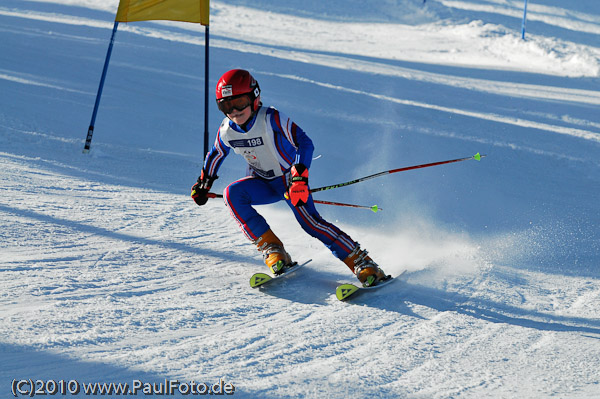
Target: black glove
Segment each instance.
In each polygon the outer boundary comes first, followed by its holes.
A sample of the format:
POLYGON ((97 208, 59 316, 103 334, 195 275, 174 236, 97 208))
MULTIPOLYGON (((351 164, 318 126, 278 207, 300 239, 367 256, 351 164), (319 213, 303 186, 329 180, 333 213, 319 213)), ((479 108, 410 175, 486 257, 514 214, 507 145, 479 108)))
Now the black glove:
POLYGON ((209 197, 207 195, 213 183, 219 176, 208 176, 203 169, 201 174, 196 183, 192 186, 191 193, 191 198, 195 201, 197 205, 201 206, 207 203, 209 197))

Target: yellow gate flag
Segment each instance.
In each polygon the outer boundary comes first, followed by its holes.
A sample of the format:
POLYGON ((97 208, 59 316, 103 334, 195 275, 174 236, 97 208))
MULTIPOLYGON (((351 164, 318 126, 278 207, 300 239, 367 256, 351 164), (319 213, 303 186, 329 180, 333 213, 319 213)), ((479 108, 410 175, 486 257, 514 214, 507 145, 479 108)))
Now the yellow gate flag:
POLYGON ((197 23, 207 26, 209 25, 209 0, 120 0, 115 22, 126 22, 156 20, 167 20, 197 23))

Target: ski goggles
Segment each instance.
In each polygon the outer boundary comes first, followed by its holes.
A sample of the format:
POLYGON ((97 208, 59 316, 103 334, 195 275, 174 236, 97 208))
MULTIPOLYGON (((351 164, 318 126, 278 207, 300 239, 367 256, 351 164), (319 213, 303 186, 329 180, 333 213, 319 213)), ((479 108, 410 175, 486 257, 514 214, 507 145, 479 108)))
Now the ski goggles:
POLYGON ((230 114, 234 109, 238 111, 242 111, 246 108, 251 105, 252 100, 248 94, 244 94, 236 96, 217 100, 218 109, 225 114, 230 114))

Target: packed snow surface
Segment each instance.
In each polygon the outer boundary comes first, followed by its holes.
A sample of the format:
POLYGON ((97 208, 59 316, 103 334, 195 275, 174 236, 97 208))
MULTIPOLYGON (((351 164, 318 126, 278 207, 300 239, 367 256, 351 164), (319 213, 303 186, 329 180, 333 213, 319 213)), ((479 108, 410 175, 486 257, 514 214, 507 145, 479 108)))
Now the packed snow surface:
MULTIPOLYGON (((312 188, 338 183, 389 169, 484 154, 485 158, 384 176, 354 185, 314 194, 316 199, 380 206, 381 212, 320 205, 320 213, 361 243, 386 272, 396 275, 407 269, 401 281, 343 304, 334 297, 335 286, 356 279, 321 243, 303 233, 284 203, 258 207, 296 260, 313 259, 304 269, 265 290, 252 290, 247 282, 252 273, 265 270, 260 253, 245 239, 220 199, 198 208, 188 194, 200 171, 204 150, 204 27, 186 23, 154 22, 119 24, 96 124, 91 153, 82 152, 119 0, 3 0, 0 6, 0 397, 25 394, 30 386, 63 397, 143 397, 151 391, 158 397, 195 397, 210 390, 244 398, 600 398, 600 46, 600 4, 597 0, 529 2, 525 40, 521 38, 523 0, 483 0, 211 1, 209 134, 211 143, 222 117, 211 98, 220 74, 238 66, 250 70, 261 85, 263 102, 284 111, 310 135, 316 147, 309 180, 312 188), (104 395, 90 391, 93 383, 128 384, 126 391, 104 395)), ((225 162, 213 189, 218 192, 245 173, 244 161, 232 153, 225 162)))

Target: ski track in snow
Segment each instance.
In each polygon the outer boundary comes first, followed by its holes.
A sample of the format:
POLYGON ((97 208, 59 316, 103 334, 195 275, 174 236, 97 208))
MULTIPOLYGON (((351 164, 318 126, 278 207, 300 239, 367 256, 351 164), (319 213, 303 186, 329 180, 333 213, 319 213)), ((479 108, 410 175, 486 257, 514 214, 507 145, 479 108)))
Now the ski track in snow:
MULTIPOLYGON (((304 118, 371 128, 397 150, 368 162, 352 149, 369 150, 371 144, 348 133, 341 149, 315 134, 321 145, 316 163, 329 172, 365 174, 412 160, 407 153, 429 148, 437 156, 458 149, 478 147, 493 152, 482 164, 438 170, 456 189, 428 171, 405 177, 398 192, 379 182, 367 187, 393 199, 366 225, 357 213, 322 212, 365 246, 389 274, 409 269, 402 281, 350 303, 339 303, 333 294, 337 284, 354 278, 320 243, 305 236, 284 207, 259 207, 298 261, 314 259, 295 276, 262 291, 249 289, 249 275, 264 268, 260 254, 247 242, 219 200, 198 209, 190 200, 188 191, 200 168, 196 146, 198 131, 176 137, 177 126, 152 126, 151 114, 188 118, 182 86, 203 82, 186 67, 183 48, 173 50, 181 59, 178 67, 137 64, 134 56, 116 54, 110 67, 144 77, 135 94, 140 135, 119 114, 131 105, 114 93, 130 80, 112 75, 92 153, 81 155, 83 136, 96 85, 73 64, 102 56, 87 54, 90 46, 105 51, 112 22, 86 10, 112 11, 117 1, 64 0, 17 3, 0 7, 0 31, 15 55, 0 61, 0 109, 0 312, 1 394, 8 397, 13 378, 78 380, 82 382, 161 382, 166 378, 215 384, 221 379, 235 385, 237 398, 482 398, 594 398, 600 391, 597 367, 600 357, 600 288, 598 281, 597 203, 600 135, 597 47, 536 35, 524 46, 504 27, 480 22, 413 25, 378 24, 371 36, 358 40, 369 24, 333 22, 319 28, 319 21, 214 1, 214 50, 218 72, 231 66, 225 55, 258 57, 249 60, 264 87, 282 87, 299 95, 288 104, 304 118), (430 204, 468 201, 469 217, 493 225, 504 211, 510 228, 485 234, 441 221, 424 205, 417 186, 430 204), (31 68, 38 55, 22 50, 23 39, 55 44, 71 69, 63 75, 64 64, 31 68), (379 42, 388 34, 414 34, 423 49, 404 47, 408 57, 424 63, 411 67, 401 61, 402 46, 387 55, 379 42), (253 30, 241 23, 228 26, 237 12, 260 25, 253 30), (334 149, 356 155, 356 164, 342 162, 334 149), (538 53, 522 70, 510 61, 538 53), (359 112, 358 99, 369 98, 372 114, 359 112), (459 54, 475 76, 453 69, 460 58, 459 54), (164 95, 174 108, 153 101, 150 92, 164 95), (498 74, 475 74, 474 69, 498 70, 498 74), (450 68, 418 68, 429 62, 450 68), (530 79, 501 72, 524 71, 530 79), (167 92, 156 77, 173 83, 167 92), (185 146, 163 146, 183 138, 185 146), (283 20, 300 30, 274 25, 283 20), (543 225, 547 211, 554 225, 543 225), (283 73, 274 64, 294 67, 283 73), (54 2, 62 6, 55 12, 48 12, 54 2), (381 109, 398 117, 384 119, 381 109), (525 198, 540 193, 533 205, 525 198), (431 44, 445 35, 449 42, 431 44), (476 190, 460 183, 470 179, 476 190), (348 28, 355 36, 339 36, 348 28), (331 32, 340 39, 331 45, 331 32), (502 208, 502 201, 518 206, 502 208)), ((126 51, 142 57, 175 43, 201 47, 203 40, 174 25, 122 26, 126 51), (150 41, 136 46, 127 34, 150 41)), ((532 20, 597 36, 598 9, 576 13, 559 7, 531 4, 532 20)), ((455 10, 515 15, 519 2, 428 1, 455 10)), ((344 191, 351 201, 371 200, 372 192, 344 191)), ((216 185, 223 189, 233 172, 227 166, 216 185)), ((453 214, 449 205, 440 213, 453 214)))

